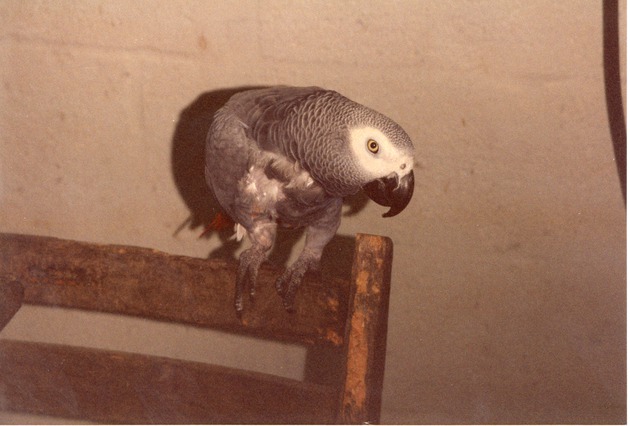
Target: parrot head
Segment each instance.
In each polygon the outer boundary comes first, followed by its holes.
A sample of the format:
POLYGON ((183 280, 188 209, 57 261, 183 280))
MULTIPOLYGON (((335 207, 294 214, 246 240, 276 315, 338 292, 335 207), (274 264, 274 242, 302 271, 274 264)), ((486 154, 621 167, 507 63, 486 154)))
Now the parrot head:
POLYGON ((391 208, 382 216, 393 217, 403 211, 412 198, 414 187, 414 147, 408 134, 394 121, 375 110, 350 100, 339 93, 314 87, 308 88, 283 87, 268 90, 268 98, 260 99, 260 93, 251 119, 247 120, 250 137, 258 142, 264 149, 280 154, 297 163, 329 194, 335 197, 349 196, 363 189, 367 196, 377 203, 391 208))
POLYGON ((414 188, 414 149, 409 137, 400 126, 387 118, 378 114, 379 124, 360 125, 350 129, 349 136, 351 149, 362 173, 364 182, 362 187, 367 196, 377 203, 391 208, 382 217, 392 217, 402 212, 409 203, 412 197, 414 188))

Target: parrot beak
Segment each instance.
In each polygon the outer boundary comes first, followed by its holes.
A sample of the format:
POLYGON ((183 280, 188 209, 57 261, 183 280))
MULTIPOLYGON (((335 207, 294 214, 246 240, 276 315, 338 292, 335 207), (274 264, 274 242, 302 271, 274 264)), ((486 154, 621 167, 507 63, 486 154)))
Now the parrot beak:
POLYGON ((410 201, 412 197, 414 188, 414 175, 412 170, 408 174, 400 178, 394 173, 382 178, 370 182, 363 186, 364 191, 372 200, 381 205, 390 207, 389 211, 383 214, 383 217, 392 217, 403 211, 410 201))

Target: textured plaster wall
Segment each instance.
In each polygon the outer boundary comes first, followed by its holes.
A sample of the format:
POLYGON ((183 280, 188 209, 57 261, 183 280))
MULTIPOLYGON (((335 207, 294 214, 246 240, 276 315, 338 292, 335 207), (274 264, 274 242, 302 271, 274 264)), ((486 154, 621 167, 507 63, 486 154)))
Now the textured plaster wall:
MULTIPOLYGON (((174 178, 171 154, 181 113, 207 91, 251 85, 317 85, 332 88, 395 119, 409 132, 417 147, 416 193, 408 209, 395 219, 381 219, 382 208, 372 204, 341 224, 341 235, 365 232, 392 236, 395 247, 383 413, 383 422, 625 422, 626 219, 607 122, 602 59, 602 5, 595 0, 395 1, 34 1, 2 0, 0 10, 0 230, 99 242, 146 246, 173 253, 204 257, 222 244, 218 237, 198 239, 203 227, 188 221, 190 206, 174 178)), ((146 351, 197 360, 225 361, 291 377, 302 377, 304 349, 136 320, 26 307, 0 336, 146 351)), ((626 4, 621 0, 622 52, 625 52, 626 4)))

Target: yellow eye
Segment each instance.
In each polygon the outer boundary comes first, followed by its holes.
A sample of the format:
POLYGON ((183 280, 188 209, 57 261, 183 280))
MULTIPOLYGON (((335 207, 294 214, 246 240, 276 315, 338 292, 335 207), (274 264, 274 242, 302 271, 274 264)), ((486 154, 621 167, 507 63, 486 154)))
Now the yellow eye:
POLYGON ((375 140, 371 139, 367 141, 367 147, 369 151, 375 154, 378 153, 379 149, 379 145, 375 140))

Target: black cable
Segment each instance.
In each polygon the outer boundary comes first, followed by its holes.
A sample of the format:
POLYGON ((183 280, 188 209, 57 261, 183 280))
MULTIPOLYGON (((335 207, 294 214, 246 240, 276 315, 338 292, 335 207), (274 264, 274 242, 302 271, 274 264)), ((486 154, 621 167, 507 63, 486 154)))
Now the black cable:
POLYGON ((626 206, 626 172, 627 168, 626 151, 626 137, 625 118, 623 106, 620 70, 619 14, 618 9, 618 0, 603 0, 603 58, 605 91, 609 125, 622 193, 624 204, 626 206))

